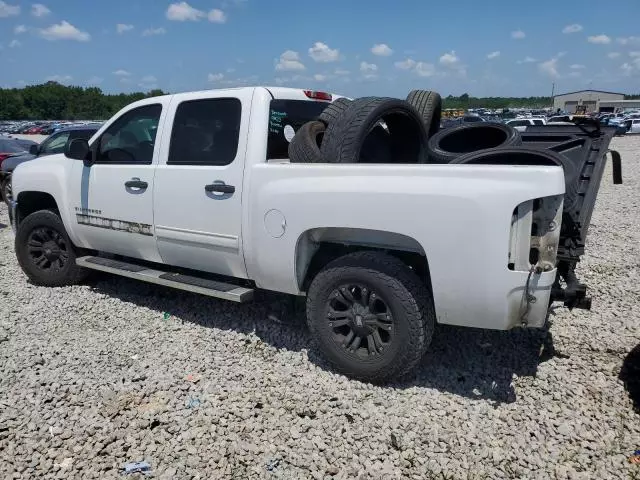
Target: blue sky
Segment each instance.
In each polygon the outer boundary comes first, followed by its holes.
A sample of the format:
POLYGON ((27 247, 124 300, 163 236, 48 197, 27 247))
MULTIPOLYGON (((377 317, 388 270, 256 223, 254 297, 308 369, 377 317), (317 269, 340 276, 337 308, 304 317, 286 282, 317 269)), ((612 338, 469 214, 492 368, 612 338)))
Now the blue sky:
POLYGON ((0 0, 0 86, 11 87, 53 80, 72 85, 97 85, 107 92, 147 90, 158 87, 172 92, 251 84, 291 86, 324 89, 352 96, 371 95, 403 96, 412 88, 434 89, 444 95, 509 96, 549 95, 554 81, 557 93, 588 88, 631 93, 640 93, 640 0, 590 1, 565 0, 525 2, 510 0, 463 0, 435 2, 423 0, 326 0, 322 1, 248 0, 193 0, 175 2, 156 0, 43 0, 43 4, 13 0, 0 0))

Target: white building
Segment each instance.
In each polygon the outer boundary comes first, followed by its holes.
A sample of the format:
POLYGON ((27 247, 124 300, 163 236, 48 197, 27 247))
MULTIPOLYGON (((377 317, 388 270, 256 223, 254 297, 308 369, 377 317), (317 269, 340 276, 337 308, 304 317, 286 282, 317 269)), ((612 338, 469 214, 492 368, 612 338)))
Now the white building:
POLYGON ((594 90, 584 90, 582 91, 571 92, 554 96, 553 98, 554 112, 559 109, 568 113, 575 113, 578 106, 586 106, 586 113, 595 112, 599 112, 601 107, 606 106, 604 111, 615 111, 609 109, 612 102, 624 101, 624 93, 618 93, 594 90))

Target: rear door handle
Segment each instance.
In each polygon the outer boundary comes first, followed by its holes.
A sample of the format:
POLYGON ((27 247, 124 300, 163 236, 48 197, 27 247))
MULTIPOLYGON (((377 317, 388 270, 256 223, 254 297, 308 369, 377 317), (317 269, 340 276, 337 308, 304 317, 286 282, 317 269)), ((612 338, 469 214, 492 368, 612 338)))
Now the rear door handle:
POLYGON ((130 180, 125 182, 125 184, 124 184, 126 188, 132 188, 145 189, 148 187, 148 183, 144 181, 142 181, 138 178, 134 178, 130 180))
POLYGON ((222 183, 212 183, 214 184, 205 185, 205 191, 209 193, 215 192, 220 193, 231 194, 235 192, 235 186, 222 183))

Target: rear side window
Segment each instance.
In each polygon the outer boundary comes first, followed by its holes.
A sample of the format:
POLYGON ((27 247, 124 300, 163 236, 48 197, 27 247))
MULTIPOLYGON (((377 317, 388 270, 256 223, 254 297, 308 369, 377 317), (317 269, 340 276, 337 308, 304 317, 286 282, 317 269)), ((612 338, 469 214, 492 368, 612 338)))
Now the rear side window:
POLYGON ((328 102, 297 100, 272 100, 270 104, 268 141, 267 150, 267 159, 284 159, 288 158, 288 146, 295 133, 305 123, 316 119, 320 114, 329 104, 328 102))
POLYGON ((208 165, 223 166, 232 163, 236 156, 238 147, 241 116, 241 103, 239 99, 233 98, 220 98, 189 101, 182 102, 177 108, 171 138, 168 165, 208 165))
POLYGON ((533 121, 534 125, 544 125, 543 121, 542 120, 534 119, 533 121))
POLYGON ((530 125, 528 121, 526 120, 517 120, 509 122, 509 125, 514 127, 519 126, 526 126, 530 125))

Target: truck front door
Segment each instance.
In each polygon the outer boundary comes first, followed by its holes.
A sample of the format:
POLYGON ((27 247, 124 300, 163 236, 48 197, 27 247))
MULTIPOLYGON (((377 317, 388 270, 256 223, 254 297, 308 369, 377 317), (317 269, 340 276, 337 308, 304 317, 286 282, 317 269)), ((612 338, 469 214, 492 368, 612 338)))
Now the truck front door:
POLYGON ((215 91, 204 93, 175 95, 169 109, 169 119, 173 119, 171 132, 163 136, 160 161, 156 170, 154 188, 154 218, 158 249, 164 263, 241 278, 246 277, 241 238, 243 174, 252 90, 240 91, 215 91))
POLYGON ((70 181, 70 190, 72 199, 71 216, 76 222, 74 230, 81 241, 82 246, 101 251, 152 261, 160 261, 153 231, 153 205, 152 200, 156 150, 155 144, 157 131, 165 114, 166 107, 170 102, 169 98, 160 98, 147 104, 130 109, 111 122, 99 137, 95 138, 91 146, 93 163, 89 166, 79 161, 74 164, 70 181))

